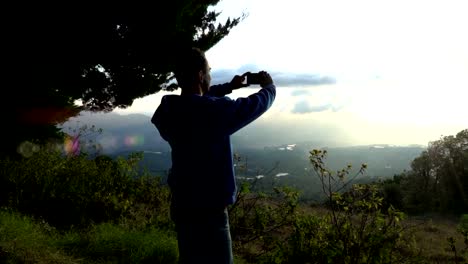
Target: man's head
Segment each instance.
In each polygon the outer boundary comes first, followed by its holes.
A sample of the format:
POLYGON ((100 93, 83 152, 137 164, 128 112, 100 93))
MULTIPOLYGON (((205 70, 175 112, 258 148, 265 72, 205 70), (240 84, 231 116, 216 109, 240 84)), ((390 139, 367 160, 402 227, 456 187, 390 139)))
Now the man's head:
POLYGON ((210 68, 207 60, 203 51, 197 48, 192 48, 178 54, 178 58, 176 62, 175 75, 178 84, 182 91, 192 91, 196 90, 200 88, 202 93, 206 93, 209 89, 211 80, 210 72, 210 68))

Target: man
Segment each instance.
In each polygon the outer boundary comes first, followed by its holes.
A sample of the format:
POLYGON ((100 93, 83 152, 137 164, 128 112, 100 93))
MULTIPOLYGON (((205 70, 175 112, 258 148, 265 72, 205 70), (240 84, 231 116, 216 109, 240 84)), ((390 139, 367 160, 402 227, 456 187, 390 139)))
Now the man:
POLYGON ((194 47, 181 56, 176 65, 175 76, 178 84, 182 90, 181 95, 165 95, 151 120, 162 136, 170 144, 172 151, 172 168, 168 180, 172 195, 171 210, 171 217, 176 226, 180 263, 233 263, 233 258, 227 206, 234 203, 236 196, 236 188, 233 163, 233 156, 230 139, 232 134, 261 116, 273 103, 276 93, 275 87, 269 74, 263 71, 259 73, 259 82, 261 90, 245 98, 231 99, 225 96, 235 89, 248 86, 244 81, 249 72, 233 78, 231 82, 210 87, 210 68, 203 51, 194 47))

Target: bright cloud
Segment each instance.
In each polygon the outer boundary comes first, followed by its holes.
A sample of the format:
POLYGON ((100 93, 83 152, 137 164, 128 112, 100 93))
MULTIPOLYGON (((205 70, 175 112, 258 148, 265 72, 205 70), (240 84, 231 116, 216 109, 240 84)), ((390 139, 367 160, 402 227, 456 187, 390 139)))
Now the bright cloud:
MULTIPOLYGON (((229 81, 233 75, 249 71, 268 70, 278 87, 276 100, 273 106, 258 122, 274 122, 319 134, 346 138, 356 143, 425 144, 444 135, 453 134, 468 127, 468 111, 466 100, 468 96, 468 36, 465 32, 468 21, 466 1, 459 0, 406 0, 384 1, 367 0, 345 1, 293 0, 289 1, 251 0, 223 0, 215 9, 222 11, 220 21, 246 13, 247 17, 214 47, 207 52, 207 57, 213 70, 213 84, 229 81)), ((152 114, 166 91, 134 101, 134 105, 126 110, 115 110, 120 113, 139 112, 152 114)), ((233 99, 246 96, 257 91, 256 86, 235 91, 229 96, 233 99)))

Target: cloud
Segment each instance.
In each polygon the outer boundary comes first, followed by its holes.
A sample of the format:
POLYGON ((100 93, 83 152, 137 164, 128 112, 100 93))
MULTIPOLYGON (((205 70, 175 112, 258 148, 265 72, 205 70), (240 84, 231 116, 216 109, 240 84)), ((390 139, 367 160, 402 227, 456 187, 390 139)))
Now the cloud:
POLYGON ((299 96, 306 95, 310 95, 310 91, 306 90, 295 90, 291 92, 291 96, 299 96))
POLYGON ((250 72, 257 72, 261 70, 262 69, 259 69, 256 65, 252 64, 248 64, 244 65, 237 69, 237 70, 239 73, 250 72))
POLYGON ((232 70, 215 70, 217 71, 212 71, 211 76, 211 83, 212 85, 216 84, 220 84, 228 82, 232 80, 233 76, 234 76, 239 73, 232 70))
POLYGON ((226 82, 230 82, 235 75, 240 75, 246 72, 257 72, 261 70, 255 65, 251 64, 246 64, 237 69, 238 70, 232 69, 219 69, 212 70, 211 75, 212 78, 211 83, 214 84, 221 84, 226 82))
POLYGON ((307 101, 306 100, 302 100, 295 104, 294 108, 292 109, 292 113, 297 114, 304 114, 308 113, 321 112, 329 110, 335 112, 341 109, 343 107, 341 106, 335 106, 331 104, 328 104, 313 106, 307 101))
POLYGON ((337 81, 333 78, 328 76, 324 76, 309 74, 301 74, 281 73, 275 72, 271 74, 274 81, 277 86, 284 87, 289 87, 294 86, 292 87, 303 86, 315 86, 320 85, 333 84, 337 81))
MULTIPOLYGON (((315 74, 300 74, 280 72, 276 72, 272 71, 274 72, 269 72, 276 86, 281 87, 291 87, 314 86, 320 85, 333 84, 337 82, 333 77, 327 76, 323 76, 315 74)), ((211 75, 212 79, 212 84, 218 84, 228 82, 232 80, 233 76, 245 73, 246 72, 257 72, 261 70, 255 65, 248 64, 250 65, 244 65, 236 70, 231 69, 227 69, 213 70, 211 75)))

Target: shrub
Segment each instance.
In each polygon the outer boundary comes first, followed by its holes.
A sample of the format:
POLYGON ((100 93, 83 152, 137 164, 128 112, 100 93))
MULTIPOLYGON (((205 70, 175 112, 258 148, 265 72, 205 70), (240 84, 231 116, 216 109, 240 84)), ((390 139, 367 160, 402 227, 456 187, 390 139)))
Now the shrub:
POLYGON ((465 251, 467 251, 468 249, 468 214, 464 214, 462 215, 461 215, 459 223, 457 229, 459 233, 463 235, 465 247, 465 251))
POLYGON ((284 231, 290 227, 293 223, 297 212, 298 198, 299 193, 297 191, 287 187, 275 187, 272 193, 251 192, 249 188, 250 184, 245 182, 240 189, 236 202, 229 210, 230 217, 231 233, 234 245, 234 251, 248 261, 257 262, 261 257, 277 247, 277 244, 282 242, 284 231))
MULTIPOLYGON (((401 224, 404 214, 389 206, 387 210, 383 210, 383 199, 376 185, 352 184, 347 178, 352 165, 334 173, 325 166, 326 151, 316 150, 310 152, 310 160, 313 168, 320 180, 325 198, 324 202, 325 208, 318 214, 304 212, 300 214, 295 213, 295 203, 290 203, 297 197, 288 195, 280 196, 276 201, 275 207, 271 207, 269 202, 261 202, 264 196, 257 194, 250 194, 241 188, 240 202, 236 209, 240 212, 240 217, 234 214, 233 223, 233 234, 240 237, 233 238, 246 241, 249 237, 258 238, 249 255, 245 256, 246 251, 239 251, 245 259, 253 263, 402 263, 416 261, 413 254, 412 244, 405 240, 405 229, 401 224), (283 227, 270 233, 265 227, 274 223, 288 223, 283 227), (247 226, 244 231, 250 235, 238 231, 247 226), (259 208, 264 208, 262 212, 258 213, 259 208)), ((363 173, 366 168, 365 163, 357 173, 363 173)))
POLYGON ((65 156, 59 151, 44 148, 30 157, 17 160, 5 158, 1 161, 1 169, 0 182, 2 190, 0 205, 12 207, 24 213, 31 214, 43 218, 52 225, 60 228, 64 227, 79 226, 85 227, 90 224, 111 221, 117 221, 128 216, 132 221, 146 225, 155 221, 160 222, 169 222, 167 214, 169 195, 167 188, 161 185, 159 178, 148 175, 139 175, 137 165, 143 154, 135 153, 126 158, 119 158, 115 160, 101 155, 91 160, 85 153, 74 156, 65 156))

